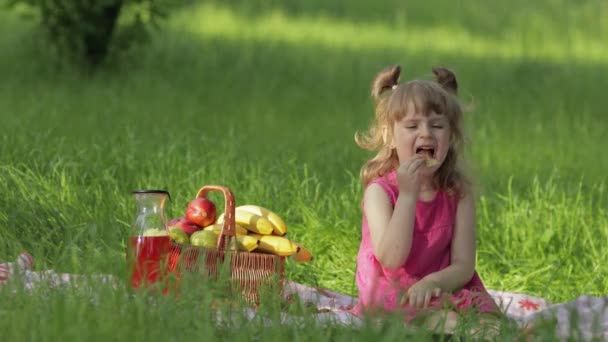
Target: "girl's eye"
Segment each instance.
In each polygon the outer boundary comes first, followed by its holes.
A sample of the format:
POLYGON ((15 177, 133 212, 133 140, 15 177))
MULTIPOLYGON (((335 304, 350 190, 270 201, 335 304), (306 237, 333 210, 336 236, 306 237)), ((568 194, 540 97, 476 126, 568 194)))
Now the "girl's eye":
POLYGON ((434 125, 431 127, 436 128, 440 129, 443 128, 443 125, 434 125))
POLYGON ((417 127, 414 125, 409 125, 405 127, 408 129, 414 129, 417 127))

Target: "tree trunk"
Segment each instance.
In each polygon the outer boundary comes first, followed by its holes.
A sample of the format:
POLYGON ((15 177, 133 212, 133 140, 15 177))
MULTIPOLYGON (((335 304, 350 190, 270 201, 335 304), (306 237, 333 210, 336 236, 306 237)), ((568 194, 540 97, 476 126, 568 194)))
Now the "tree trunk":
POLYGON ((115 0, 115 1, 99 7, 85 14, 86 18, 85 21, 88 25, 88 29, 83 32, 83 43, 85 57, 87 61, 91 66, 95 66, 102 62, 106 56, 120 12, 124 0, 115 0))

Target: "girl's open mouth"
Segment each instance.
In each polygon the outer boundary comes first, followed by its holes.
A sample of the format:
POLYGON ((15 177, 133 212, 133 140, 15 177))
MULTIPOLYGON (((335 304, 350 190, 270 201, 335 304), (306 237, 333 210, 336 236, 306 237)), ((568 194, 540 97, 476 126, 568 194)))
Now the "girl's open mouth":
POLYGON ((424 156, 428 158, 434 159, 434 154, 435 150, 433 148, 423 147, 419 147, 417 148, 416 149, 416 155, 419 155, 424 156))
POLYGON ((439 162, 434 158, 434 154, 435 152, 434 148, 428 147, 418 147, 420 148, 416 148, 416 155, 419 155, 424 157, 425 158, 425 162, 427 167, 432 167, 438 164, 439 162))

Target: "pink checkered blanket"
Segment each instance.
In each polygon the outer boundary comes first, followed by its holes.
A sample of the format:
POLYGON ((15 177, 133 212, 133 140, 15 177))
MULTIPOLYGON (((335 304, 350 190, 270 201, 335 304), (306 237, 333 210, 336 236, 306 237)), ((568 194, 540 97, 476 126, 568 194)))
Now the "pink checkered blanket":
MULTIPOLYGON (((608 297, 580 296, 568 302, 560 303, 550 303, 547 299, 520 293, 516 293, 493 290, 487 290, 494 300, 505 314, 523 327, 543 319, 554 319, 558 321, 555 335, 565 340, 572 336, 574 329, 578 329, 577 337, 581 337, 585 340, 601 340, 608 341, 608 297)), ((285 282, 283 295, 287 298, 297 297, 306 304, 317 306, 319 322, 332 322, 348 325, 357 325, 363 323, 358 317, 350 313, 350 309, 357 303, 357 298, 326 289, 306 285, 290 281, 285 282)), ((15 262, 0 263, 0 287, 12 279, 22 283, 25 289, 33 289, 41 285, 54 287, 75 285, 84 276, 75 274, 59 273, 52 270, 38 271, 33 270, 34 260, 28 253, 21 253, 15 262)), ((110 275, 95 275, 95 281, 114 284, 118 282, 110 275)), ((253 319, 256 310, 252 310, 246 314, 253 319)), ((289 321, 291 317, 285 316, 284 320, 289 321)))

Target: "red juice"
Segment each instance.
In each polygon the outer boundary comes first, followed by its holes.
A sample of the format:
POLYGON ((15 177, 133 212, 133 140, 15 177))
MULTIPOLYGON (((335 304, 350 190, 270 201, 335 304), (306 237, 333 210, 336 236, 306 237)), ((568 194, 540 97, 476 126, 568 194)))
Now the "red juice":
POLYGON ((149 236, 145 237, 139 236, 129 237, 127 256, 130 258, 131 276, 132 288, 138 288, 141 286, 147 286, 161 280, 166 274, 166 266, 170 249, 170 240, 169 236, 149 236))

